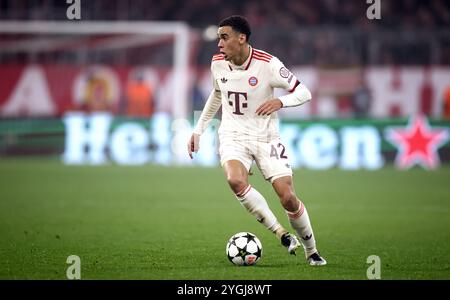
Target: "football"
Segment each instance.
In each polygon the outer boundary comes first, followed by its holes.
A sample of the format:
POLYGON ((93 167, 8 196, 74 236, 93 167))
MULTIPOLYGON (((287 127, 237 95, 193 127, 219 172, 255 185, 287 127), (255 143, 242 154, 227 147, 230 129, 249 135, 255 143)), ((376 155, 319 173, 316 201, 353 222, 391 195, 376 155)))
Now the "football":
POLYGON ((239 232, 231 237, 228 242, 226 246, 226 253, 229 260, 234 264, 240 266, 250 266, 256 264, 260 259, 262 255, 262 245, 260 241, 254 234, 247 232, 239 232))

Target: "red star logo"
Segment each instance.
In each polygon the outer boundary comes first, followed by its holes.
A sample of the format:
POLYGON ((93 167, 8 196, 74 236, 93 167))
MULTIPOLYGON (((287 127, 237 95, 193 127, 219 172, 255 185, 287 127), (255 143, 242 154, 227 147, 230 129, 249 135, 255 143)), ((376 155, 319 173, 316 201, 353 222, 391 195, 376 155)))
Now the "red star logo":
POLYGON ((407 169, 417 164, 427 169, 433 169, 439 166, 439 156, 437 151, 439 147, 446 143, 450 137, 449 130, 446 128, 436 128, 432 129, 429 125, 426 117, 422 116, 415 117, 411 117, 408 125, 406 128, 396 127, 390 127, 386 129, 386 139, 398 148, 398 152, 396 158, 396 165, 402 169, 407 169))

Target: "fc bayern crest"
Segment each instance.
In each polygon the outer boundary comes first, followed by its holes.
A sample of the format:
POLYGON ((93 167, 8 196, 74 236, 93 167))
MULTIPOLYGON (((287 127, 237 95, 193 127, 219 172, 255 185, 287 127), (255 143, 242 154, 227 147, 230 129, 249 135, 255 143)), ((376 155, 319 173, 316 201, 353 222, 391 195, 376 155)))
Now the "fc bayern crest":
POLYGON ((256 77, 252 76, 253 77, 250 77, 248 81, 250 86, 256 86, 258 83, 258 79, 256 77))

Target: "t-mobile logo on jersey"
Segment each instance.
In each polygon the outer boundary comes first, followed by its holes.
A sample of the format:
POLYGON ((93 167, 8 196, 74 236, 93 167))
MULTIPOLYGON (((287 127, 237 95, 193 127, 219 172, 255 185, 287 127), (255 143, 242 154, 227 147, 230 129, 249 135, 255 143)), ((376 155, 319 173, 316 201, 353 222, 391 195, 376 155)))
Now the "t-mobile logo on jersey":
POLYGON ((242 95, 244 100, 247 101, 247 93, 239 92, 228 91, 229 105, 234 107, 235 111, 233 111, 233 114, 242 115, 241 108, 247 108, 247 103, 244 103, 240 102, 241 95, 242 95), (232 95, 234 95, 234 103, 232 100, 232 95))

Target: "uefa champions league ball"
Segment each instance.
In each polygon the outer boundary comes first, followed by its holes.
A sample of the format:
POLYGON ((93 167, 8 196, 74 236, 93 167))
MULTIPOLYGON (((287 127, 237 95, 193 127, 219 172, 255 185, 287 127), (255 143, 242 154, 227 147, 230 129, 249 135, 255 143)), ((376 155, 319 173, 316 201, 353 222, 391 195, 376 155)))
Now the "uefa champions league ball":
POLYGON ((254 234, 247 232, 239 232, 231 237, 228 242, 226 246, 226 253, 229 260, 234 264, 240 266, 248 266, 256 264, 262 255, 262 245, 260 241, 254 234))

